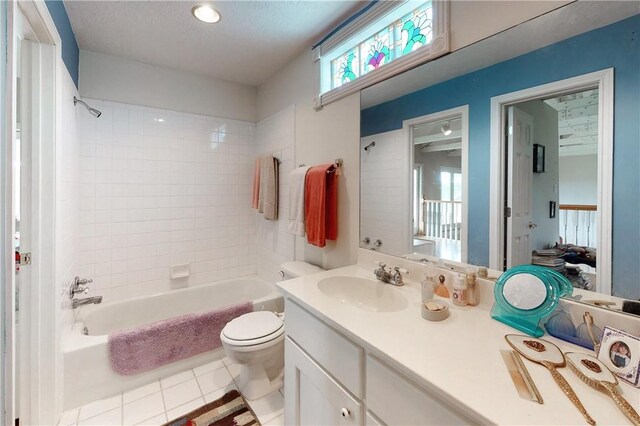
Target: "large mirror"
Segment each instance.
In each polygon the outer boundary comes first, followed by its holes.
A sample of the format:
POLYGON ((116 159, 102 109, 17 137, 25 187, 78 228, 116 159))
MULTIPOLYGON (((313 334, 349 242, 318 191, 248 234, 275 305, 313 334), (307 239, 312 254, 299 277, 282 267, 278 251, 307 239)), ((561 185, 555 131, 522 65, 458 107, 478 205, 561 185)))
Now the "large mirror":
POLYGON ((604 300, 609 296, 640 300, 640 269, 636 247, 640 238, 640 129, 637 122, 640 115, 640 44, 634 35, 640 25, 637 4, 617 3, 611 9, 604 3, 573 3, 364 90, 361 95, 361 247, 408 258, 432 257, 504 270, 515 265, 536 264, 555 269, 569 278, 575 287, 604 300))

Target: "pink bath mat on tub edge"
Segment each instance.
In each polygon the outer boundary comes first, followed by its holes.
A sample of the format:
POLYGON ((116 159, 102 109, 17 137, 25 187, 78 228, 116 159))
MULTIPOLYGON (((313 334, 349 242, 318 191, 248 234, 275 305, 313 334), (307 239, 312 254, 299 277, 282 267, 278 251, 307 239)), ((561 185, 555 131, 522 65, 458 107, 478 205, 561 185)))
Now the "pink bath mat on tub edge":
POLYGON ((226 324, 233 319, 253 310, 251 301, 214 311, 198 314, 190 314, 156 322, 136 328, 120 330, 109 334, 108 339, 108 348, 112 369, 122 375, 133 375, 149 371, 161 366, 221 347, 220 333, 226 324))

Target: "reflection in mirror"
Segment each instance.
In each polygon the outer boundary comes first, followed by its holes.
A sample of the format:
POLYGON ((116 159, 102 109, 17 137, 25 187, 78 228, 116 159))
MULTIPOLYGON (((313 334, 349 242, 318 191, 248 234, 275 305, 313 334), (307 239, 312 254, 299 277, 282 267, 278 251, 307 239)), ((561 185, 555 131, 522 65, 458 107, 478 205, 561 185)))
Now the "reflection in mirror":
POLYGON ((506 221, 506 249, 507 267, 525 264, 533 264, 548 267, 563 273, 576 288, 591 290, 596 289, 598 154, 598 87, 543 97, 514 104, 507 108, 507 138, 510 149, 506 153, 508 192, 508 204, 512 210, 506 221))
MULTIPOLYGON (((640 229, 636 206, 640 203, 638 157, 640 97, 627 95, 640 90, 640 41, 632 36, 640 24, 637 5, 575 2, 452 53, 362 91, 361 140, 365 145, 375 140, 377 146, 362 152, 361 240, 370 236, 372 243, 360 246, 404 257, 408 252, 426 253, 426 247, 394 245, 393 238, 430 239, 428 222, 433 214, 426 205, 420 212, 419 204, 431 200, 443 202, 443 198, 432 198, 426 189, 437 180, 427 181, 423 162, 421 183, 419 163, 401 149, 380 149, 390 155, 375 184, 366 180, 373 174, 366 156, 381 147, 380 142, 401 140, 410 120, 458 105, 469 105, 469 171, 461 177, 468 180, 468 223, 467 261, 463 248, 462 261, 499 270, 517 264, 538 264, 561 270, 570 279, 583 301, 611 300, 620 308, 622 298, 640 300, 640 288, 636 246, 640 229), (508 192, 504 188, 508 173, 506 152, 493 153, 506 127, 510 106, 513 119, 532 118, 521 169, 511 169, 511 195, 526 214, 513 226, 509 240, 505 227, 508 192), (503 126, 492 129, 495 98, 597 73, 605 84, 590 82, 541 94, 535 93, 498 105, 503 126), (371 221, 376 204, 383 209, 378 222, 371 221), (378 237, 382 243, 378 248, 372 244, 378 237), (608 277, 608 282, 600 282, 600 276, 608 277), (515 188, 526 188, 522 195, 515 188), (547 115, 549 122, 537 114, 547 115)), ((440 193, 444 193, 443 181, 456 179, 454 169, 451 175, 437 177, 440 193)), ((455 219, 451 230, 456 233, 455 219)))
POLYGON ((435 120, 412 126, 413 165, 412 184, 412 253, 423 254, 449 260, 462 261, 462 192, 463 188, 462 169, 462 115, 457 115, 445 120, 435 120))
POLYGON ((468 107, 464 106, 419 117, 404 121, 402 129, 361 138, 361 205, 367 207, 361 209, 361 247, 394 255, 418 259, 430 257, 461 262, 466 261, 466 155, 468 144, 468 107))

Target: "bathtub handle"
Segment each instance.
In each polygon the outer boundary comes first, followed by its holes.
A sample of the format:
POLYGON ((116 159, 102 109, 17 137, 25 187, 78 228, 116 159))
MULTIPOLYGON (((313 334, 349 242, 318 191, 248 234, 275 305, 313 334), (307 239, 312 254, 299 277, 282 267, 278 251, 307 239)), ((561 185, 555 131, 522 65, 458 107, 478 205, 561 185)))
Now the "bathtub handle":
POLYGON ((284 271, 280 270, 279 273, 282 279, 283 277, 284 279, 285 275, 284 271))

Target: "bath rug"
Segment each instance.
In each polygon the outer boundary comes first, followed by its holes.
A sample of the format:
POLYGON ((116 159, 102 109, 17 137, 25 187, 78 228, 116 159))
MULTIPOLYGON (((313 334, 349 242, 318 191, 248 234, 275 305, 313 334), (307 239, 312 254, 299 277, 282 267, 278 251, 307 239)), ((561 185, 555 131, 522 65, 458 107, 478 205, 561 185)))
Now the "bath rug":
POLYGON ((119 374, 129 376, 152 370, 161 366, 221 347, 220 333, 226 324, 233 319, 254 310, 251 301, 240 304, 226 307, 219 310, 197 314, 190 314, 156 322, 135 328, 124 329, 108 334, 108 349, 112 369, 119 374))
POLYGON ((261 426, 255 415, 239 392, 236 390, 232 390, 220 398, 197 409, 177 419, 168 422, 163 426, 261 426))

